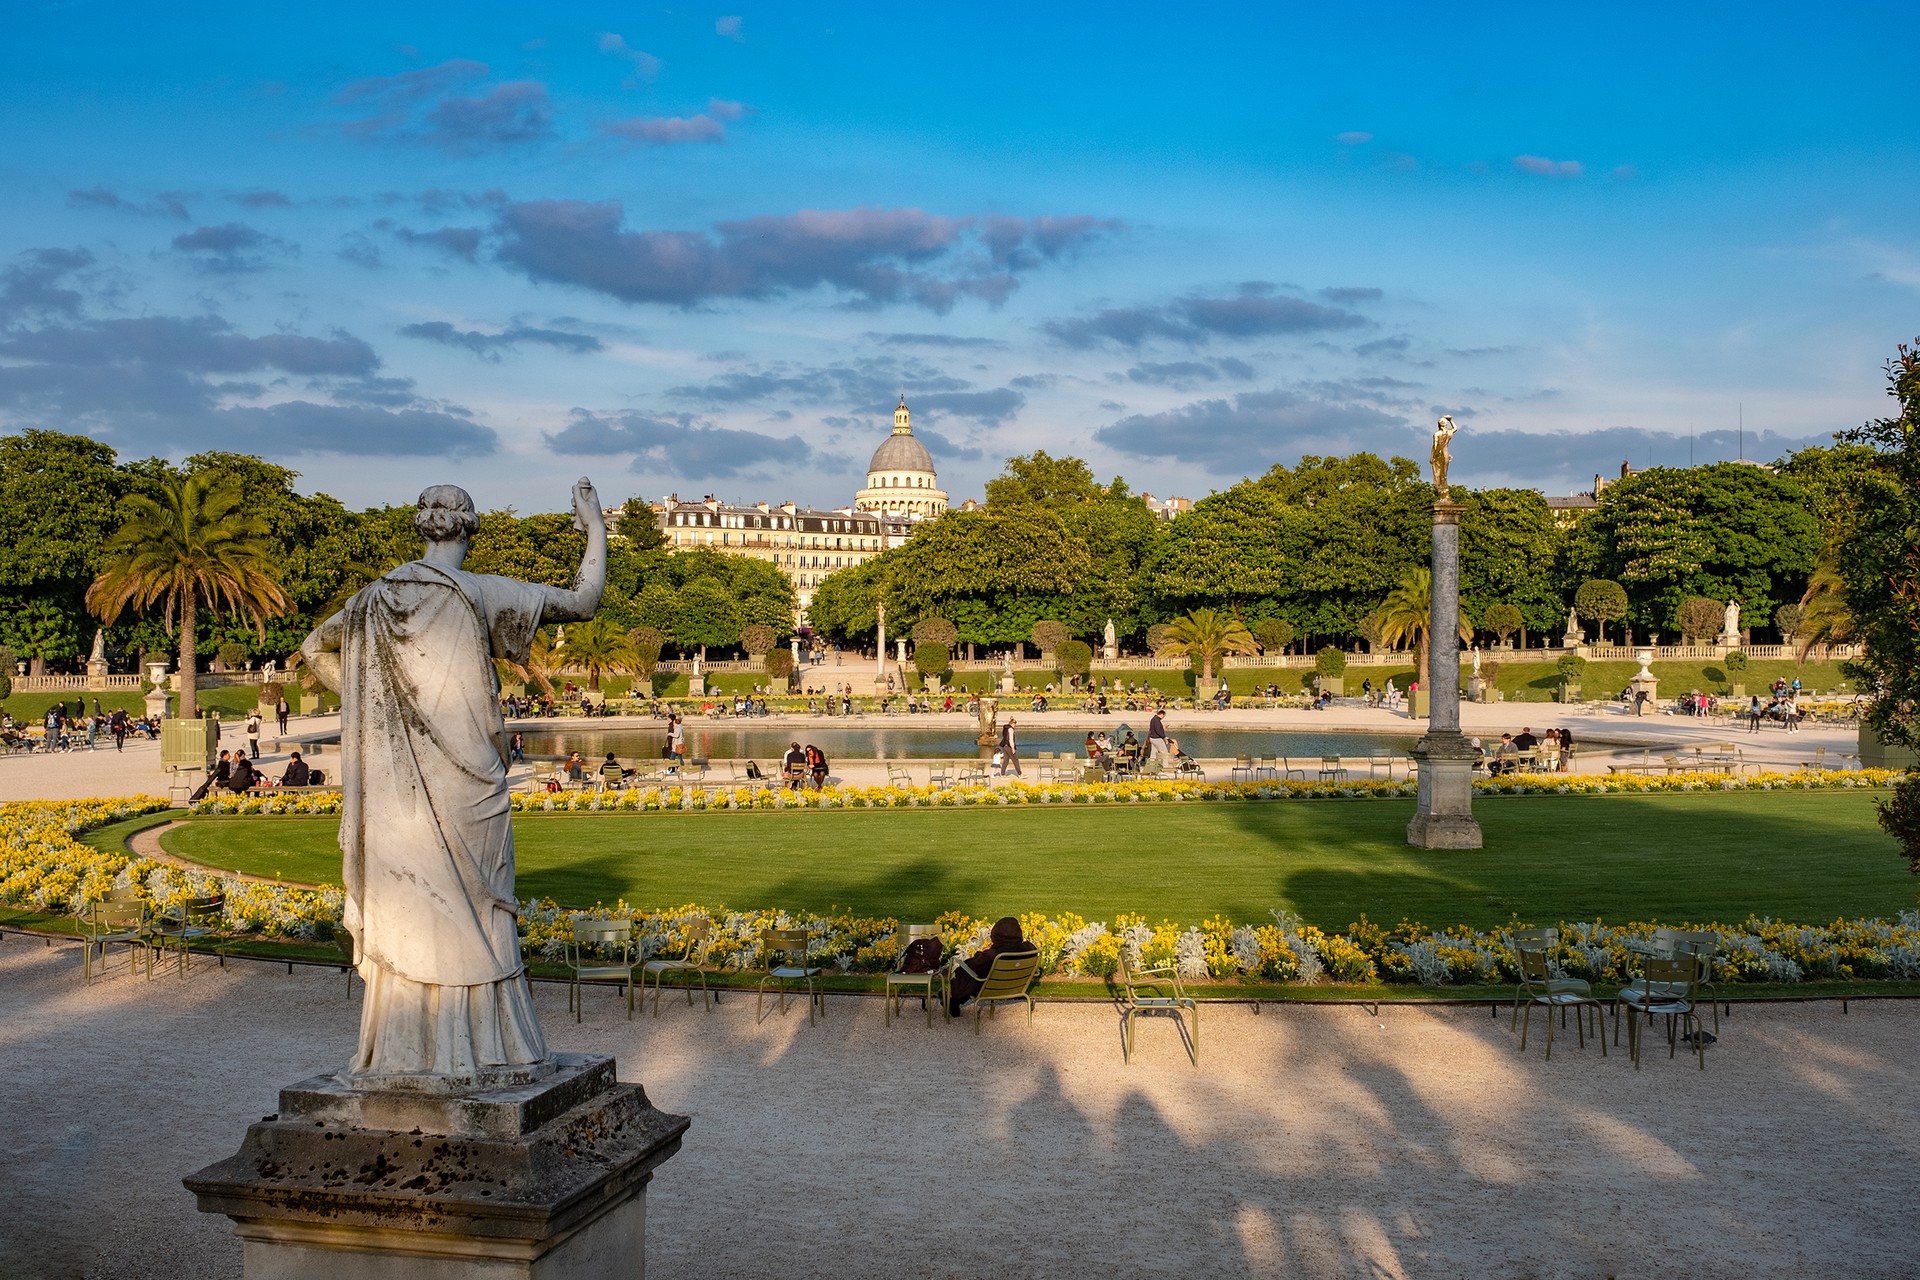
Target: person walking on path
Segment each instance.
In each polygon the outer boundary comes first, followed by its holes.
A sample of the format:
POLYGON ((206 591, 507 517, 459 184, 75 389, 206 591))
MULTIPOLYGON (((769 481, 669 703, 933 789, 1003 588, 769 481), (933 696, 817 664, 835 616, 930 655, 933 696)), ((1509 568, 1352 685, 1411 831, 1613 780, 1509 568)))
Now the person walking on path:
POLYGON ((1151 759, 1164 760, 1168 753, 1168 741, 1162 712, 1156 708, 1150 721, 1148 729, 1148 742, 1151 759))
POLYGON ((256 759, 260 756, 259 739, 262 721, 259 711, 255 709, 249 713, 245 727, 248 755, 250 759, 256 759))
POLYGON ((123 751, 125 738, 128 731, 128 719, 126 713, 123 709, 117 709, 112 715, 109 721, 109 727, 116 746, 116 751, 123 751))
POLYGON ((670 718, 669 731, 669 754, 676 770, 685 765, 685 734, 683 722, 676 713, 670 718))
POLYGON ((282 735, 287 734, 290 711, 290 705, 283 693, 276 702, 275 713, 278 732, 282 735))
POLYGON ((1001 765, 1000 772, 1002 776, 1010 771, 1015 777, 1022 776, 1015 731, 1016 721, 1010 717, 1002 729, 1000 739, 1001 765))

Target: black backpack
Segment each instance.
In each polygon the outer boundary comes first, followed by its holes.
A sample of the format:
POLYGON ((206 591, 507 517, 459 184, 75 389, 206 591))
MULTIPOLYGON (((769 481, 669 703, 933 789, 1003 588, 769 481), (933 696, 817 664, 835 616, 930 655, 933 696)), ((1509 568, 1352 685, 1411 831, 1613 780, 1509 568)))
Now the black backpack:
POLYGON ((912 941, 904 952, 900 971, 909 974, 934 972, 939 968, 942 952, 941 943, 936 938, 924 937, 912 941))

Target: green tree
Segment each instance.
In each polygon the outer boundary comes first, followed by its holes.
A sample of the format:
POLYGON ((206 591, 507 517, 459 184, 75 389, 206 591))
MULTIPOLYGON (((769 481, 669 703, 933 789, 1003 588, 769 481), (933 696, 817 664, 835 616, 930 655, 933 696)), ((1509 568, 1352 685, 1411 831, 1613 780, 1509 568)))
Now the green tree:
POLYGON ((1184 655, 1200 664, 1202 680, 1211 682, 1215 663, 1228 654, 1257 652, 1257 643, 1244 624, 1229 614, 1209 608, 1200 608, 1167 623, 1167 642, 1155 652, 1161 656, 1184 655))
POLYGON ((1267 652, 1284 652, 1295 636, 1293 624, 1284 618, 1272 617, 1255 622, 1250 629, 1262 649, 1267 652))
POLYGON ((1060 643, 1053 651, 1058 670, 1063 677, 1085 677, 1090 671, 1093 652, 1089 643, 1075 639, 1069 639, 1060 643))
POLYGON ((1070 638, 1070 632, 1064 624, 1054 620, 1042 620, 1035 623, 1031 630, 1032 641, 1044 655, 1053 653, 1063 643, 1070 638))
POLYGON ((1347 665, 1347 656, 1344 651, 1334 646, 1325 646, 1317 652, 1315 665, 1316 673, 1326 676, 1340 676, 1345 672, 1347 665))
POLYGON ((1773 622, 1784 643, 1791 644, 1802 628, 1806 611, 1802 605, 1795 603, 1781 605, 1774 613, 1773 622))
POLYGON ((915 645, 913 653, 913 661, 916 668, 923 676, 934 677, 942 676, 948 670, 951 660, 950 650, 944 645, 931 642, 922 642, 915 645))
POLYGON ((938 644, 951 650, 958 640, 957 630, 951 621, 940 617, 926 617, 915 623, 910 632, 910 638, 917 644, 938 644))
POLYGON ((708 647, 729 647, 739 642, 741 626, 738 605, 722 584, 704 576, 688 582, 680 590, 675 600, 672 633, 677 643, 684 647, 696 647, 704 660, 708 647))
POLYGON ((1655 468, 1610 485, 1601 495, 1597 510, 1580 522, 1572 556, 1590 576, 1618 581, 1629 596, 1628 616, 1650 630, 1665 627, 1688 596, 1737 600, 1764 618, 1779 604, 1799 597, 1824 541, 1800 483, 1757 466, 1723 463, 1691 469, 1655 468))
POLYGON ((740 645, 752 657, 762 657, 773 649, 777 641, 777 637, 773 628, 759 623, 753 623, 740 628, 740 645))
POLYGON ((1680 603, 1674 618, 1674 625, 1688 643, 1695 643, 1703 639, 1711 639, 1717 635, 1724 621, 1724 609, 1720 602, 1706 597, 1690 597, 1680 603))
POLYGON ((632 628, 628 637, 633 649, 634 669, 644 679, 650 681, 658 665, 666 638, 660 630, 648 625, 632 628))
POLYGON ((35 675, 43 671, 45 660, 77 656, 83 645, 86 585, 97 575, 124 494, 146 486, 144 477, 117 466, 115 451, 87 437, 43 430, 30 430, 0 439, 0 529, 4 529, 5 553, 0 555, 0 638, 32 663, 35 675))
POLYGON ((1054 458, 1042 450, 1027 455, 1008 458, 1001 476, 986 482, 985 493, 987 507, 1004 509, 1030 504, 1049 505, 1096 502, 1107 496, 1084 461, 1072 456, 1054 458))
POLYGON ((1580 616, 1594 620, 1599 630, 1598 640, 1605 642, 1605 624, 1612 619, 1626 616, 1629 605, 1627 594, 1619 583, 1603 579, 1594 579, 1582 583, 1576 593, 1574 607, 1580 616))
POLYGON ((210 613, 229 612, 250 619, 264 635, 266 619, 287 610, 292 604, 274 577, 260 518, 247 513, 241 488, 231 480, 217 481, 205 474, 167 483, 159 500, 144 494, 131 494, 122 502, 122 523, 106 542, 103 570, 87 590, 88 607, 110 624, 128 607, 141 611, 160 604, 170 626, 178 615, 180 638, 180 715, 197 716, 197 623, 202 604, 210 613))
MULTIPOLYGON (((1865 647, 1857 663, 1873 696, 1864 717, 1884 741, 1920 750, 1920 340, 1913 346, 1901 345, 1886 366, 1888 392, 1900 412, 1845 433, 1846 442, 1872 447, 1878 459, 1877 473, 1853 510, 1836 543, 1840 589, 1856 640, 1865 647)), ((1893 832, 1904 841, 1920 835, 1920 831, 1893 832)), ((1920 787, 1920 780, 1910 773, 1906 785, 1920 787)))
MULTIPOLYGON (((1508 629, 1519 632, 1524 647, 1528 629, 1544 634, 1564 619, 1564 597, 1557 568, 1567 538, 1540 493, 1532 490, 1492 489, 1467 493, 1460 522, 1462 597, 1471 613, 1486 619, 1488 610, 1502 603, 1518 613, 1520 620, 1508 629)), ((1486 629, 1498 631, 1489 619, 1486 629)))
POLYGON ((1525 619, 1518 608, 1509 603, 1502 601, 1490 605, 1485 612, 1483 621, 1485 628, 1494 632, 1503 645, 1511 635, 1525 626, 1525 619))

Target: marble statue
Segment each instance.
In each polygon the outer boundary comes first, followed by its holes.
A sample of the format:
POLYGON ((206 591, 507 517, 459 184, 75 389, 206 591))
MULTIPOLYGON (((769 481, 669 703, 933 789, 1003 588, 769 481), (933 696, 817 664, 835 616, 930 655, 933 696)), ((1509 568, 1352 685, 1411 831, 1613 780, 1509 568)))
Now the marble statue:
POLYGON ((1117 655, 1117 633, 1113 619, 1107 618, 1104 630, 1104 656, 1110 660, 1117 655))
POLYGON ((1566 635, 1575 635, 1579 634, 1579 621, 1576 609, 1570 608, 1566 628, 1566 635))
POLYGON ((1739 605, 1730 598, 1725 607, 1722 635, 1730 637, 1739 636, 1739 605))
POLYGON ((1440 417, 1434 433, 1431 460, 1434 487, 1439 500, 1446 501, 1450 496, 1447 474, 1451 456, 1448 446, 1457 429, 1450 415, 1440 417))
POLYGON ((346 921, 366 988, 357 1048, 348 1077, 356 1088, 454 1089, 524 1076, 549 1062, 519 953, 506 744, 493 659, 523 663, 541 623, 592 618, 606 583, 606 528, 595 488, 584 478, 573 487, 574 523, 588 538, 574 586, 566 590, 462 569, 478 517, 469 494, 451 484, 429 487, 419 498, 413 523, 426 539, 425 558, 399 566, 362 590, 307 638, 301 652, 319 679, 342 696, 342 845, 346 921))
POLYGON ((1472 664, 1471 673, 1473 677, 1478 678, 1481 673, 1481 651, 1477 645, 1472 651, 1472 664))
POLYGON ((89 666, 106 663, 104 628, 97 628, 88 662, 89 666))

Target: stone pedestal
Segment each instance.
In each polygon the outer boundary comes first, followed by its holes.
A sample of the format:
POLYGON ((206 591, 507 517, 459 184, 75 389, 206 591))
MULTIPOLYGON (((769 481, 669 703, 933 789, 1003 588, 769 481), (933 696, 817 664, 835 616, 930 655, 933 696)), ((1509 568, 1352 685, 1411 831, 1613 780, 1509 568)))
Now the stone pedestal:
POLYGON ((706 681, 703 674, 694 674, 689 676, 689 697, 704 697, 706 693, 706 681))
POLYGON ((1650 671, 1650 664, 1655 653, 1651 648, 1638 650, 1635 655, 1640 664, 1639 669, 1629 682, 1636 713, 1641 709, 1642 700, 1639 695, 1644 692, 1644 703, 1649 710, 1657 704, 1657 677, 1650 671))
POLYGON ((1016 692, 1015 677, 1011 674, 1003 674, 998 680, 998 689, 1001 694, 1010 695, 1016 692))
POLYGON ((1465 737, 1457 732, 1426 735, 1411 751, 1419 762, 1417 811, 1408 828, 1407 838, 1409 845, 1422 848, 1477 849, 1483 846, 1482 832, 1471 811, 1472 780, 1475 752, 1465 737))
POLYGON ((1460 731, 1459 592, 1459 518, 1465 507, 1449 500, 1445 490, 1434 506, 1428 671, 1430 676, 1419 691, 1430 699, 1429 730, 1411 752, 1419 763, 1416 816, 1408 823, 1407 840, 1410 846, 1424 848, 1473 849, 1482 847, 1482 833, 1471 811, 1474 750, 1460 731))
POLYGON ((280 1112, 251 1126, 238 1153, 183 1180, 203 1212, 227 1214, 243 1244, 246 1280, 545 1280, 644 1275, 645 1189, 654 1168, 677 1152, 689 1120, 653 1109, 640 1086, 616 1082, 613 1058, 560 1053, 550 1072, 534 1080, 443 1094, 400 1088, 362 1091, 333 1076, 315 1077, 281 1092, 280 1112))

